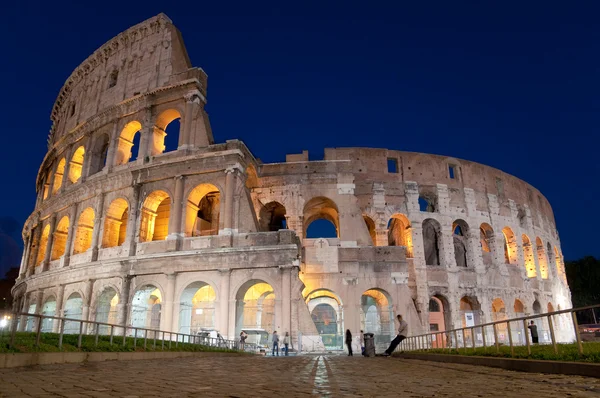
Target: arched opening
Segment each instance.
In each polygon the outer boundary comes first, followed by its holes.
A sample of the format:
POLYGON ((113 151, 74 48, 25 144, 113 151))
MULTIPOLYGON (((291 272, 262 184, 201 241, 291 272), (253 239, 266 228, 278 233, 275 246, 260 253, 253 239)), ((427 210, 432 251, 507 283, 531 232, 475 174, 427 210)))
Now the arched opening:
MULTIPOLYGON (((44 316, 56 316, 56 305, 57 305, 55 297, 50 297, 45 301, 43 305, 41 314, 44 316)), ((41 332, 52 332, 53 328, 54 321, 53 319, 43 318, 41 326, 41 332)))
POLYGON ((83 166, 85 154, 85 150, 84 146, 79 146, 74 153, 71 159, 69 166, 69 172, 68 176, 71 183, 76 183, 80 180, 82 173, 83 166))
POLYGON ((90 207, 88 207, 80 214, 77 226, 75 237, 73 253, 76 254, 82 253, 86 251, 91 247, 94 223, 95 221, 95 215, 94 210, 90 207))
POLYGON ((107 159, 107 154, 109 146, 110 140, 108 134, 102 134, 96 138, 94 144, 90 157, 90 165, 89 174, 90 176, 99 172, 105 167, 107 159))
POLYGON ((440 224, 435 220, 431 219, 427 219, 423 221, 423 239, 425 258, 426 265, 440 265, 440 253, 441 229, 440 224))
POLYGON ((494 232, 491 226, 485 222, 480 225, 480 241, 482 252, 482 258, 484 265, 492 265, 493 261, 493 254, 495 250, 494 243, 494 232))
MULTIPOLYGON (((96 305, 95 320, 97 322, 112 324, 118 324, 118 315, 117 306, 119 303, 119 297, 115 289, 109 287, 105 289, 99 297, 96 305)), ((99 329, 99 334, 106 334, 110 333, 110 327, 102 325, 99 329)))
MULTIPOLYGON (((82 317, 83 300, 81 295, 77 292, 73 292, 68 298, 65 303, 64 310, 64 317, 69 319, 80 320, 82 317)), ((72 334, 79 333, 80 327, 80 322, 74 321, 65 321, 64 333, 68 334, 72 334)))
POLYGON ((454 251, 455 259, 457 267, 469 267, 467 254, 469 249, 468 240, 469 228, 467 223, 463 220, 455 220, 452 227, 453 231, 453 239, 454 251))
MULTIPOLYGON (((537 327, 538 333, 538 335, 542 341, 546 339, 545 338, 547 331, 546 324, 547 324, 545 319, 543 318, 535 318, 528 322, 529 324, 532 320, 537 327)), ((540 303, 537 299, 533 302, 532 309, 534 314, 537 315, 542 313, 542 308, 540 303)))
POLYGON ((181 115, 176 109, 169 109, 164 111, 157 117, 153 132, 153 142, 151 154, 153 156, 166 152, 177 150, 179 143, 179 139, 181 127, 180 122, 181 115))
POLYGON ((141 132, 142 126, 140 122, 136 121, 131 121, 125 125, 119 136, 118 141, 115 165, 122 165, 137 160, 140 154, 139 151, 139 144, 141 136, 141 132))
POLYGON ((331 199, 324 197, 315 197, 306 203, 303 213, 304 217, 304 236, 309 239, 316 238, 334 238, 339 237, 339 215, 337 206, 331 199), (320 221, 315 224, 316 220, 323 220, 325 221, 320 221))
MULTIPOLYGON (((505 320, 507 319, 506 308, 503 300, 499 298, 495 298, 492 302, 492 320, 493 322, 505 320)), ((500 323, 496 325, 498 336, 498 341, 502 343, 507 344, 508 340, 507 329, 507 323, 500 323)))
POLYGON ((50 233, 50 226, 48 223, 43 229, 41 237, 39 243, 37 258, 34 265, 39 266, 44 261, 46 254, 47 249, 48 251, 48 240, 50 233))
POLYGON ((376 235, 375 224, 374 222, 369 216, 363 215, 363 218, 371 239, 373 246, 377 246, 376 239, 376 235))
POLYGON ((56 260, 63 256, 65 253, 68 234, 69 224, 69 219, 67 216, 63 216, 56 227, 53 237, 53 243, 51 255, 51 261, 56 260))
POLYGON ((522 234, 522 242, 524 254, 524 261, 527 277, 532 278, 537 277, 537 270, 536 272, 534 253, 531 242, 529 238, 526 234, 522 234))
POLYGON ((111 202, 107 210, 105 217, 103 238, 102 243, 102 247, 105 248, 120 246, 124 243, 126 237, 128 217, 128 204, 126 200, 122 198, 117 198, 111 202))
POLYGON ((421 212, 430 212, 432 213, 436 211, 436 208, 435 197, 426 195, 421 195, 418 199, 419 208, 421 212))
POLYGON ((380 289, 369 289, 362 294, 361 299, 361 329, 366 333, 373 333, 376 346, 382 346, 388 344, 391 340, 394 333, 393 314, 392 306, 389 297, 388 293, 380 289))
POLYGON ((254 166, 252 164, 247 167, 246 172, 247 177, 246 180, 246 187, 249 189, 253 189, 257 187, 258 187, 258 177, 257 172, 254 166))
POLYGON ((506 264, 518 264, 518 246, 516 238, 511 228, 505 226, 502 230, 504 241, 504 260, 506 264))
MULTIPOLYGON (((152 285, 145 285, 138 289, 133 296, 131 307, 131 326, 133 327, 151 329, 156 330, 160 329, 162 295, 159 289, 152 285)), ((166 325, 170 328, 171 325, 166 325)))
MULTIPOLYGON (((481 323, 481 307, 476 297, 468 296, 463 296, 460 301, 459 306, 462 327, 471 327, 477 325, 481 323)), ((471 330, 466 330, 464 333, 464 338, 468 345, 472 345, 472 339, 471 330)), ((476 333, 475 335, 476 339, 476 343, 482 342, 482 336, 476 333)))
MULTIPOLYGON (((447 325, 451 324, 449 317, 449 305, 447 299, 439 294, 430 298, 429 305, 429 328, 430 332, 445 332, 447 325)), ((435 348, 441 348, 445 347, 446 337, 445 333, 440 335, 434 335, 433 344, 435 348)))
POLYGON ((165 240, 168 235, 168 228, 170 213, 171 199, 167 193, 161 190, 152 192, 148 195, 143 204, 141 211, 140 240, 141 242, 145 242, 165 240))
POLYGON ((532 305, 533 313, 537 315, 537 314, 541 314, 542 312, 541 306, 540 302, 536 299, 532 305))
POLYGON ((277 231, 281 229, 287 229, 286 212, 286 208, 281 204, 277 202, 270 202, 265 205, 260 209, 259 216, 259 222, 261 231, 277 231))
MULTIPOLYGON (((523 322, 516 322, 516 326, 515 324, 510 325, 514 328, 511 329, 513 336, 513 342, 517 342, 521 344, 526 344, 525 337, 525 332, 527 331, 523 326, 523 322)), ((514 312, 514 317, 520 318, 525 316, 525 308, 523 304, 519 299, 515 299, 513 308, 514 312)))
POLYGON ((540 271, 540 275, 542 279, 548 279, 548 264, 546 255, 542 241, 539 237, 536 237, 536 249, 538 258, 538 262, 540 271))
POLYGON ((324 345, 328 349, 342 349, 344 342, 343 309, 341 300, 336 294, 328 290, 320 289, 309 294, 306 298, 306 302, 314 324, 319 335, 324 345))
MULTIPOLYGON (((28 316, 27 319, 25 327, 25 331, 30 332, 34 331, 35 322, 35 318, 32 316, 28 316)), ((35 302, 30 304, 29 305, 27 312, 29 314, 36 314, 37 305, 35 302)))
POLYGON ((249 332, 247 342, 261 344, 266 344, 268 335, 272 334, 275 329, 275 296, 273 287, 269 284, 261 280, 250 280, 243 284, 239 289, 236 295, 236 324, 235 335, 238 336, 242 330, 249 332))
POLYGON ((411 225, 407 217, 403 214, 394 214, 388 222, 388 246, 402 246, 406 247, 406 258, 413 258, 413 246, 411 229, 411 225))
POLYGON ((202 236, 217 235, 219 230, 220 208, 221 204, 219 188, 211 184, 200 184, 193 189, 188 196, 186 207, 186 225, 185 230, 186 236, 202 236))
POLYGON ((204 282, 194 282, 187 286, 182 293, 180 301, 179 320, 179 333, 190 334, 197 334, 204 331, 211 331, 215 329, 215 309, 216 293, 212 286, 204 282))
POLYGON ((65 158, 62 158, 59 162, 56 169, 53 186, 52 191, 52 195, 56 194, 61 187, 62 185, 66 162, 65 158))
POLYGON ((50 169, 47 173, 43 191, 43 200, 46 200, 48 197, 50 193, 51 189, 50 185, 52 181, 52 178, 53 174, 51 170, 50 169))

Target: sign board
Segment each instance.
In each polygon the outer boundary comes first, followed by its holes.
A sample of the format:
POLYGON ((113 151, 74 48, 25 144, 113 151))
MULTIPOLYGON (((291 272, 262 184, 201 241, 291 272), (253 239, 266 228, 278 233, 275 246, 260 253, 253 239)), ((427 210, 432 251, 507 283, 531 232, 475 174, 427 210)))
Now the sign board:
POLYGON ((465 326, 467 327, 471 327, 475 326, 474 314, 471 312, 465 312, 465 326))

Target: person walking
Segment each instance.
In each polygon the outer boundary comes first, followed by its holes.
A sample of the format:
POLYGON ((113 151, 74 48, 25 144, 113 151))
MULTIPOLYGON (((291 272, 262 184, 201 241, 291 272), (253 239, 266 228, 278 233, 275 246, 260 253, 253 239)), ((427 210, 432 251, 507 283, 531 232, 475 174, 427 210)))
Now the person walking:
POLYGON ((289 334, 290 333, 286 332, 283 340, 284 350, 284 355, 287 356, 288 356, 289 345, 290 339, 289 334))
POLYGON ((240 349, 243 350, 245 349, 245 342, 248 336, 245 332, 245 331, 242 330, 240 334, 240 349))
POLYGON ((361 354, 364 355, 365 355, 365 347, 364 338, 364 334, 363 330, 360 330, 360 341, 359 341, 361 349, 361 354))
POLYGON ((539 339, 538 336, 537 325, 534 324, 534 321, 531 321, 530 325, 528 325, 528 329, 530 329, 532 341, 533 344, 538 344, 539 339))
POLYGON ((349 352, 348 356, 353 356, 352 347, 352 335, 349 329, 347 329, 345 337, 345 341, 349 352))
POLYGON ((277 356, 279 356, 279 337, 276 330, 273 333, 273 339, 272 356, 275 356, 275 352, 277 352, 277 356))
POLYGON ((397 336, 391 341, 390 345, 383 355, 386 356, 390 356, 396 348, 406 337, 408 325, 403 319, 401 315, 397 315, 397 319, 399 323, 397 336))

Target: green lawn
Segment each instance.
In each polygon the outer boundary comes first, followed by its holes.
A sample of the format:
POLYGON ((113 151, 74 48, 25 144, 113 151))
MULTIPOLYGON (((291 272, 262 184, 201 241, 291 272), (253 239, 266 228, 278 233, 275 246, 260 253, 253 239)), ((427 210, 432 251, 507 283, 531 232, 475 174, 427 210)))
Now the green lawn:
MULTIPOLYGON (((78 335, 64 335, 62 350, 58 349, 59 334, 55 333, 41 333, 40 345, 36 348, 35 341, 36 337, 35 333, 20 332, 16 334, 14 347, 9 348, 8 343, 11 335, 5 334, 0 335, 0 353, 54 352, 129 352, 162 351, 163 348, 161 339, 156 339, 156 346, 154 349, 154 340, 149 338, 147 341, 146 349, 144 349, 144 339, 138 337, 134 348, 134 337, 127 337, 123 346, 123 336, 113 336, 113 345, 110 345, 110 336, 98 336, 98 345, 95 344, 95 336, 91 335, 85 335, 82 339, 81 349, 77 349, 78 335)), ((171 347, 169 350, 169 340, 164 341, 164 351, 216 352, 239 352, 233 350, 196 344, 180 343, 171 342, 171 347)))
MULTIPOLYGON (((583 344, 584 353, 579 355, 577 344, 557 344, 558 354, 555 353, 552 345, 531 345, 531 355, 529 355, 525 346, 514 346, 514 358, 544 360, 573 361, 595 363, 600 363, 600 342, 588 342, 583 344)), ((452 349, 435 349, 424 351, 405 351, 408 353, 429 353, 454 355, 482 356, 511 358, 511 351, 509 346, 500 346, 498 353, 495 346, 485 348, 481 347, 474 349, 470 348, 452 349)))

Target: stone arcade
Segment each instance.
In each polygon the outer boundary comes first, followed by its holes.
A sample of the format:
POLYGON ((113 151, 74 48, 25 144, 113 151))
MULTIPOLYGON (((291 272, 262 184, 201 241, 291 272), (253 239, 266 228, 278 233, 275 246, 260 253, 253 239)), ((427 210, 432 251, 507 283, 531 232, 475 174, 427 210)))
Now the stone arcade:
MULTIPOLYGON (((217 329, 224 337, 235 338, 241 329, 292 334, 293 347, 309 352, 342 347, 343 330, 375 332, 378 344, 386 345, 394 332, 393 317, 400 312, 408 321, 411 333, 448 329, 468 324, 571 307, 570 294, 565 278, 561 248, 550 204, 534 187, 497 169, 455 158, 382 149, 348 148, 326 149, 323 161, 309 161, 307 153, 287 155, 285 163, 263 164, 238 139, 215 144, 206 110, 207 74, 191 65, 179 31, 165 15, 161 14, 130 28, 106 43, 75 69, 61 90, 52 111, 48 150, 38 173, 36 208, 24 226, 25 249, 15 290, 15 310, 189 333, 217 329), (313 237, 307 232, 314 221, 331 224, 332 236, 313 237), (178 139, 174 148, 166 146, 168 134, 178 139)), ((558 323, 558 340, 570 340, 573 335, 567 320, 558 323)), ((57 330, 57 325, 47 321, 41 327, 46 331, 57 330)), ((541 336, 548 326, 540 321, 541 336)), ((32 325, 20 322, 22 331, 32 325)), ((502 329, 499 338, 508 340, 502 329)))

